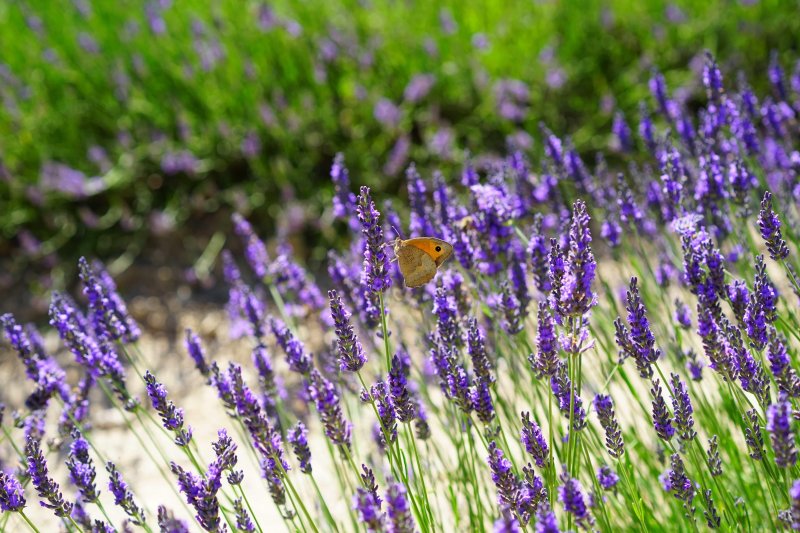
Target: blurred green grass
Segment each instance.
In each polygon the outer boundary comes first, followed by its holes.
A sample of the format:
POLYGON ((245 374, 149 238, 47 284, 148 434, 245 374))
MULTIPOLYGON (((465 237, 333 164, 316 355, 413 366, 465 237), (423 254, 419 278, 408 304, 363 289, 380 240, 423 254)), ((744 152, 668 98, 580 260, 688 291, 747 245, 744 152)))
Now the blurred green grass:
MULTIPOLYGON (((560 135, 568 134, 587 160, 608 147, 613 112, 620 109, 635 128, 638 102, 649 99, 646 82, 653 66, 665 73, 669 86, 697 94, 699 76, 689 68, 706 48, 713 52, 728 72, 742 71, 754 87, 765 88, 769 51, 776 50, 786 65, 794 61, 800 30, 797 2, 579 0, 567 2, 276 1, 268 4, 238 0, 131 1, 25 0, 0 4, 0 47, 3 51, 0 85, 0 155, 5 177, 0 180, 0 253, 27 250, 18 266, 47 258, 46 267, 83 253, 103 257, 142 252, 154 234, 190 235, 219 228, 231 210, 241 210, 269 234, 284 222, 287 205, 300 206, 302 220, 316 221, 330 199, 328 171, 335 152, 344 151, 354 185, 369 184, 384 197, 404 197, 403 168, 414 160, 425 176, 433 167, 453 173, 466 154, 503 153, 511 136, 524 132, 537 139, 539 121, 560 135), (87 194, 64 194, 43 177, 55 163, 97 178, 87 194), (521 80, 530 91, 519 104, 523 116, 510 120, 498 112, 498 84, 505 80, 521 80), (403 98, 409 82, 417 75, 433 75, 431 92, 417 102, 403 98), (396 105, 396 122, 388 125, 375 116, 381 98, 396 105), (187 156, 192 171, 167 172, 167 158, 187 156), (389 169, 392 151, 406 143, 407 155, 389 169), (98 146, 108 158, 98 162, 98 146)), ((321 259, 330 231, 320 238, 314 227, 303 238, 313 258, 321 259)))

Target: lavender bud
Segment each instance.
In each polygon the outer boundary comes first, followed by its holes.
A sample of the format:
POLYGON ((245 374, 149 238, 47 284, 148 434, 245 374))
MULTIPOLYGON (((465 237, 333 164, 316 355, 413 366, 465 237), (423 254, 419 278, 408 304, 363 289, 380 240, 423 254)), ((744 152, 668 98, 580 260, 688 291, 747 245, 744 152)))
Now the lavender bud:
POLYGON ((110 461, 106 463, 106 470, 109 474, 109 491, 114 495, 115 505, 120 506, 131 519, 134 524, 141 525, 145 524, 144 515, 144 511, 135 503, 133 494, 126 483, 122 479, 120 474, 115 464, 110 461))
POLYGON ((779 468, 789 468, 795 465, 797 461, 797 452, 794 433, 792 427, 792 407, 785 393, 781 393, 777 402, 769 406, 767 410, 767 424, 766 428, 770 435, 772 445, 775 455, 775 461, 779 468))
POLYGON ((651 394, 653 397, 653 405, 652 414, 653 422, 656 432, 661 439, 668 441, 671 439, 675 432, 670 414, 663 396, 660 381, 657 379, 653 381, 653 386, 651 389, 651 394))
POLYGON ((616 417, 611 396, 599 394, 594 397, 594 406, 601 424, 605 432, 605 440, 608 453, 613 457, 618 459, 625 453, 623 437, 618 423, 616 417))
POLYGON ((533 457, 536 464, 539 468, 544 468, 549 460, 549 450, 547 442, 540 428, 535 421, 531 421, 529 412, 522 412, 522 419, 521 441, 526 451, 533 457))
POLYGON ((311 454, 308 443, 307 436, 308 432, 304 424, 299 420, 296 425, 290 429, 287 435, 287 439, 290 444, 300 465, 300 470, 304 473, 309 474, 312 472, 311 459, 311 454))
POLYGON ((25 453, 27 465, 27 472, 31 479, 31 481, 41 499, 40 503, 42 506, 53 510, 56 516, 61 517, 66 517, 70 516, 72 509, 72 504, 65 501, 62 496, 59 485, 49 476, 47 464, 41 450, 39 440, 29 437, 26 440, 25 453))
POLYGON ((335 290, 328 291, 330 302, 331 316, 332 316, 336 331, 339 363, 342 371, 357 372, 361 369, 366 362, 366 358, 361 344, 356 335, 350 322, 350 314, 342 302, 341 298, 335 290))
POLYGON ((762 237, 766 243, 767 248, 772 259, 777 261, 785 259, 789 254, 789 250, 782 236, 781 229, 781 223, 772 206, 772 196, 769 191, 765 191, 761 204, 761 208, 758 219, 759 226, 762 237))

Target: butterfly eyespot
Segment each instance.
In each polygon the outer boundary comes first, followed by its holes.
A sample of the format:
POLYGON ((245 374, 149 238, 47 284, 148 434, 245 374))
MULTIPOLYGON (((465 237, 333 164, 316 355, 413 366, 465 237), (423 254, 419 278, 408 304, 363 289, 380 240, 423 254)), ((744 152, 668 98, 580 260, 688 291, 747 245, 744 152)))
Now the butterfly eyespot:
POLYGON ((436 246, 435 249, 436 252, 441 252, 441 246, 436 246))

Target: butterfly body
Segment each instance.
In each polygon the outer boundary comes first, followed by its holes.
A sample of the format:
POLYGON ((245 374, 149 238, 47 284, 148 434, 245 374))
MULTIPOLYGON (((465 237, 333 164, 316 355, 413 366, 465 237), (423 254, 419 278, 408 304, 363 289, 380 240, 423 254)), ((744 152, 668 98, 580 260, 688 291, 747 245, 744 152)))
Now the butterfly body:
POLYGON ((433 279, 438 269, 453 252, 452 245, 443 240, 431 237, 419 237, 406 240, 396 239, 394 245, 394 251, 400 271, 404 278, 407 287, 412 288, 421 286, 433 279))

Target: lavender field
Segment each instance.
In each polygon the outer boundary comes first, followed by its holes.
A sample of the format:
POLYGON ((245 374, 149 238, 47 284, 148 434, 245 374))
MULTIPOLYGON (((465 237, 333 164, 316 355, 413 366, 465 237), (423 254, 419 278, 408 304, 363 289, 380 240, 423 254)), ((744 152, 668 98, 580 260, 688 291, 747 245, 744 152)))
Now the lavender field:
MULTIPOLYGON (((463 151, 437 168, 436 159, 405 157, 397 174, 400 192, 360 176, 350 146, 329 157, 317 201, 335 238, 309 237, 326 251, 320 259, 291 247, 301 238, 255 223, 265 215, 252 205, 232 210, 190 269, 196 289, 165 294, 175 331, 154 332, 153 318, 115 275, 115 258, 77 245, 80 258, 58 272, 77 272, 73 278, 38 285, 48 303, 42 314, 0 304, 0 531, 418 532, 697 531, 800 531, 800 467, 798 463, 800 312, 800 59, 776 49, 746 75, 707 50, 684 68, 685 85, 672 86, 656 67, 647 71, 634 112, 617 109, 590 157, 574 141, 585 125, 516 122, 516 139, 503 150, 463 151), (453 253, 420 288, 407 288, 408 265, 394 253, 397 238, 434 237, 452 245, 453 253), (223 303, 199 297, 203 289, 225 295, 223 303)), ((523 87, 508 82, 500 112, 522 111, 523 87)))

